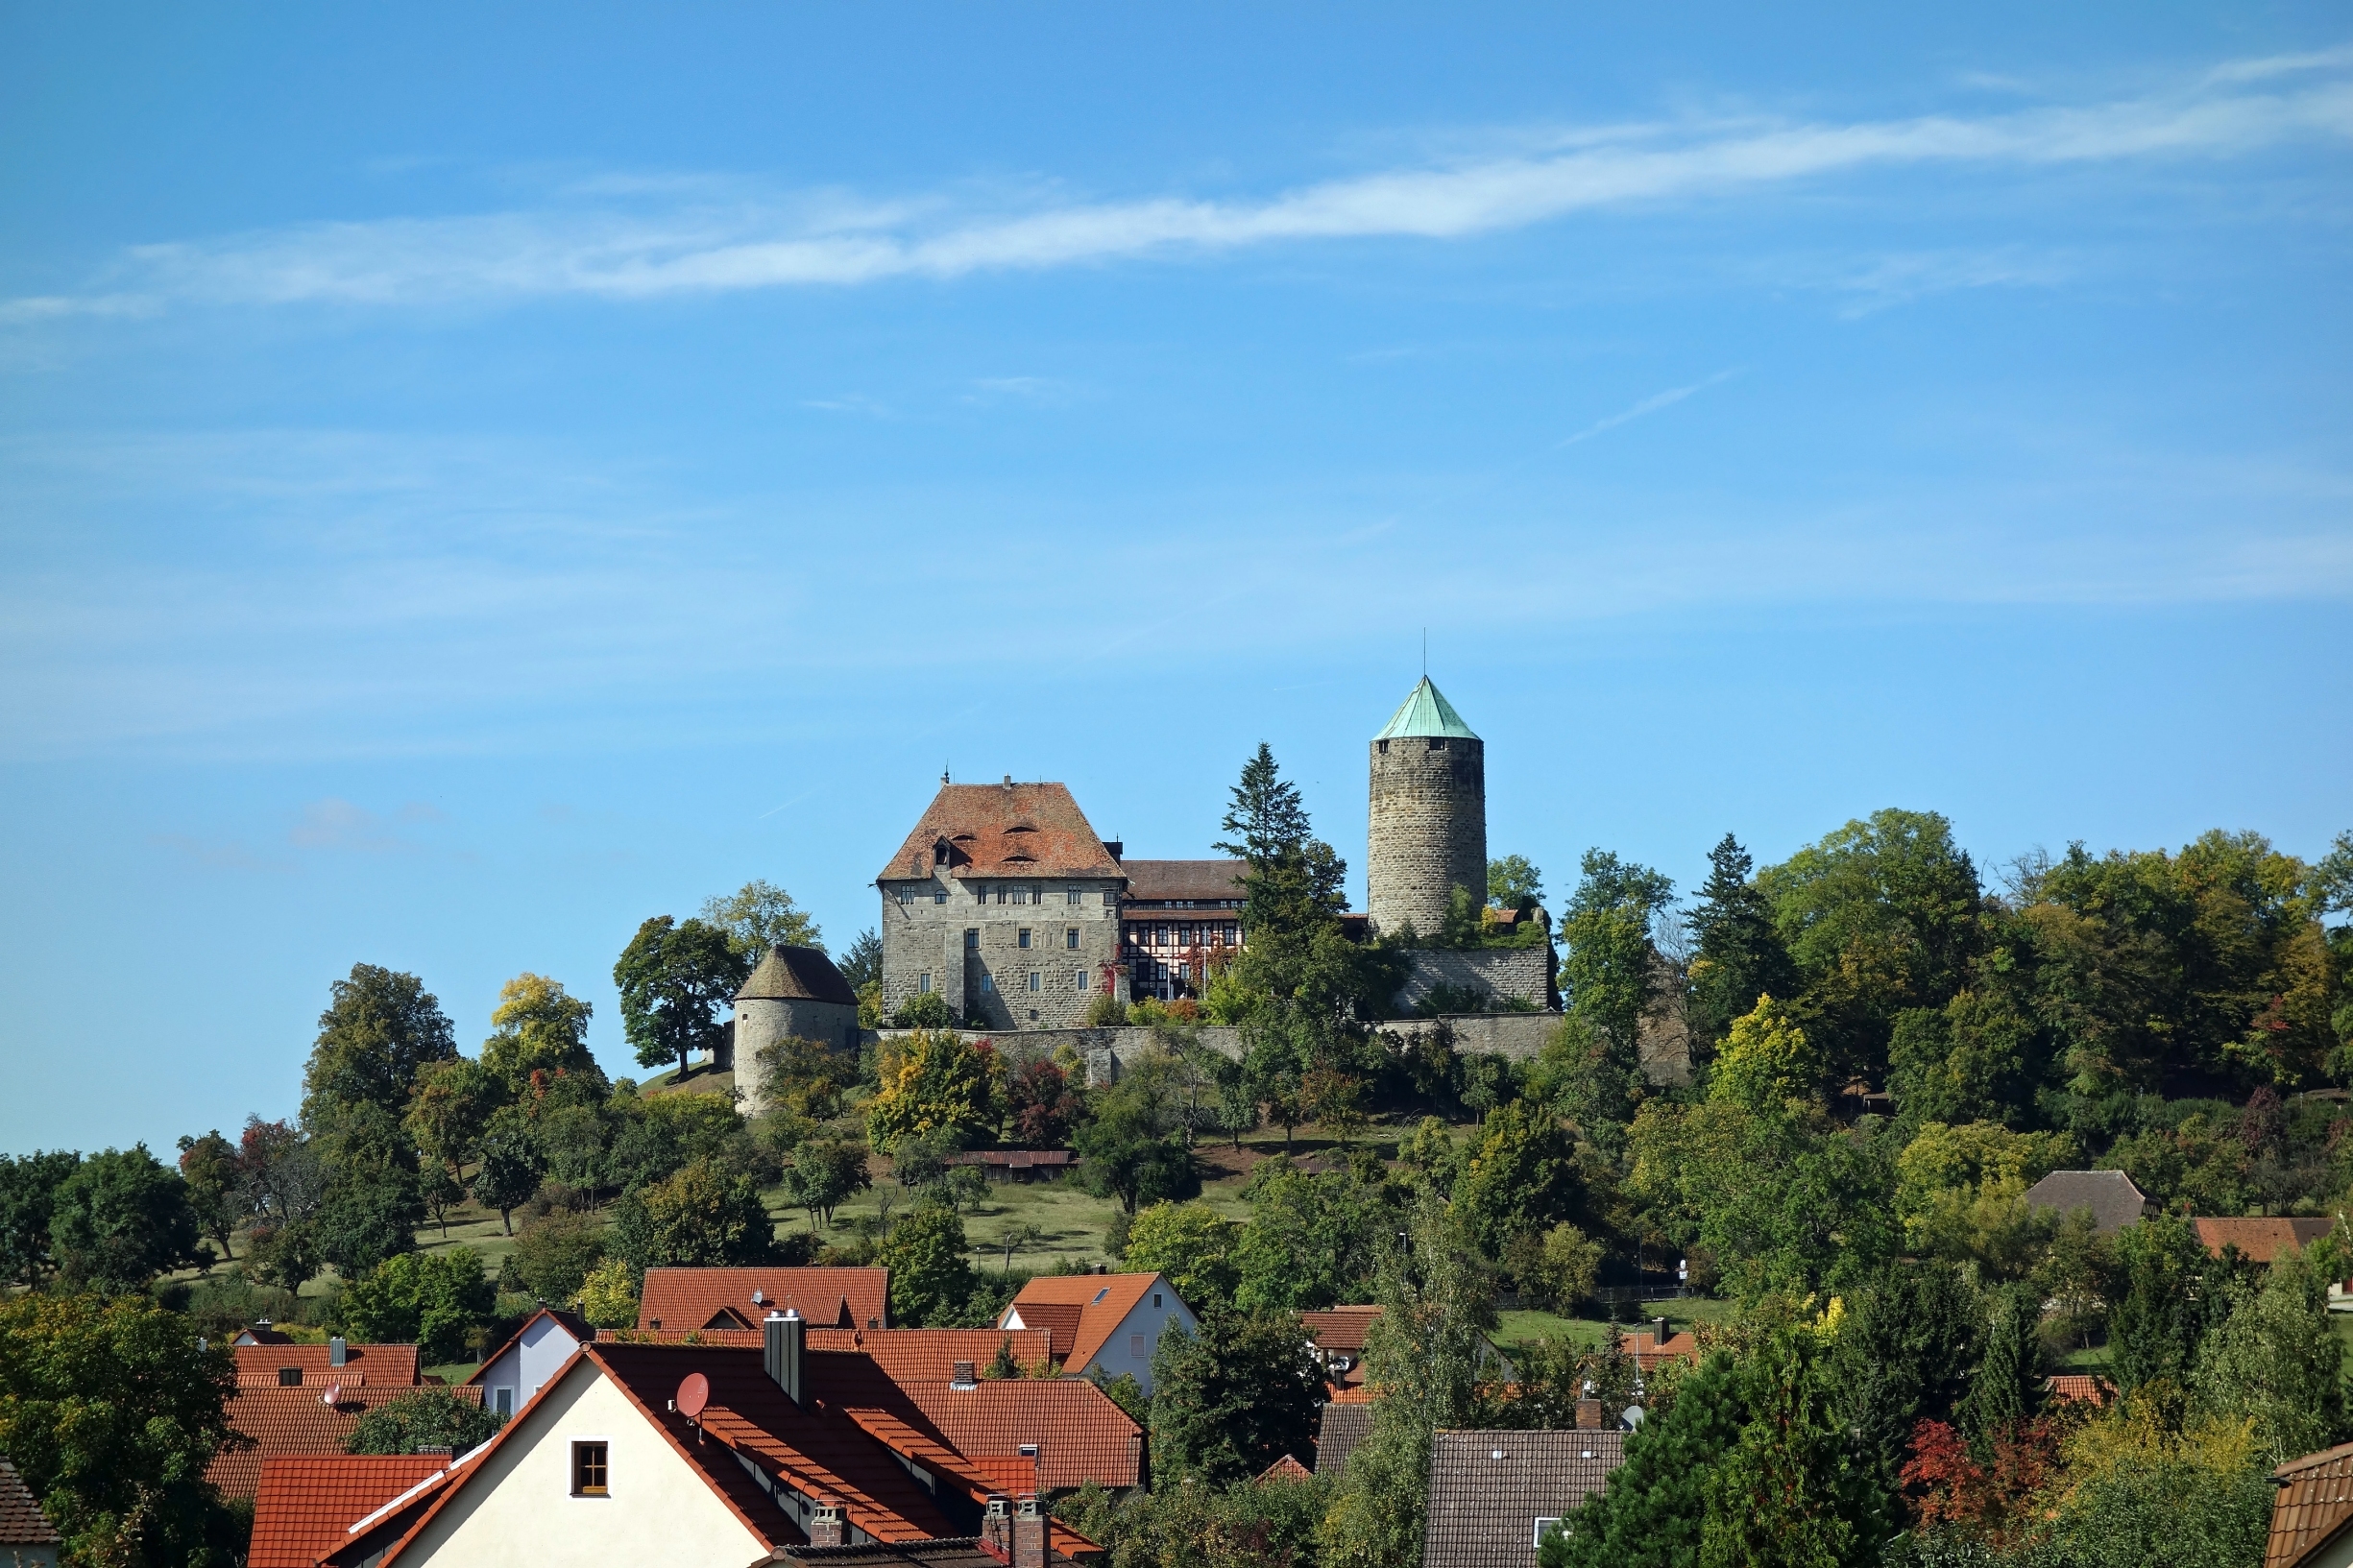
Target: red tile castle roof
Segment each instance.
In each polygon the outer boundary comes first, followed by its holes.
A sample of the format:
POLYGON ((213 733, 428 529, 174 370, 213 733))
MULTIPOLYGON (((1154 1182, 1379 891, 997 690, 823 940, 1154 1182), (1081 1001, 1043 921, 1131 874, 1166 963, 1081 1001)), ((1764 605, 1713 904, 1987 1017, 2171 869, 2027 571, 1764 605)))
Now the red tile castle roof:
POLYGON ((329 1554, 353 1543, 348 1527, 439 1473, 450 1462, 438 1456, 339 1456, 273 1458, 261 1468, 248 1568, 309 1568, 329 1554))
POLYGON ((796 1310, 812 1327, 863 1328, 887 1326, 888 1269, 877 1267, 675 1267, 648 1269, 642 1293, 638 1327, 673 1332, 691 1329, 731 1328, 755 1331, 770 1311, 796 1310))
POLYGON ((952 878, 1124 878, 1122 868, 1093 830, 1065 784, 1057 783, 1012 784, 942 785, 897 853, 880 872, 876 880, 929 878, 942 865, 952 878))

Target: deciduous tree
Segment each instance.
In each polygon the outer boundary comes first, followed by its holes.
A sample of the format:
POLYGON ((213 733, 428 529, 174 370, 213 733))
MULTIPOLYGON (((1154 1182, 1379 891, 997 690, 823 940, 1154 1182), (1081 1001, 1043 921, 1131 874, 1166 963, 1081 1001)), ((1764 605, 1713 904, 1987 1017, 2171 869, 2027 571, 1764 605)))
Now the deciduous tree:
POLYGON ((186 1185, 177 1172, 163 1166, 141 1144, 129 1150, 107 1149, 86 1159, 56 1189, 50 1227, 51 1251, 67 1285, 109 1293, 141 1289, 158 1274, 201 1260, 199 1220, 189 1201, 186 1185))
POLYGON ((357 1455, 408 1455, 426 1447, 441 1447, 462 1456, 490 1439, 503 1424, 504 1417, 447 1387, 424 1387, 364 1412, 346 1443, 346 1452, 357 1455))
POLYGON ((723 932, 731 949, 743 963, 745 973, 763 959, 773 946, 801 946, 825 951, 819 928, 813 917, 797 905, 788 891, 757 878, 731 895, 711 897, 700 908, 701 922, 723 932))
POLYGON ((1181 1204, 1163 1201, 1139 1210, 1129 1230, 1123 1265, 1130 1272, 1157 1271, 1165 1276, 1181 1300, 1198 1315, 1224 1308, 1231 1300, 1238 1274, 1233 1258, 1236 1226, 1201 1201, 1181 1204))
POLYGON ((652 1069, 673 1061, 682 1074, 693 1050, 716 1050, 722 1035, 716 1015, 730 1004, 751 966, 731 947, 728 932, 695 918, 680 923, 662 915, 643 922, 617 962, 613 977, 619 992, 625 1034, 641 1065, 652 1069))
POLYGON ((1155 1478, 1224 1486, 1255 1477, 1283 1454, 1310 1454, 1322 1385, 1321 1370, 1309 1358, 1305 1333, 1296 1313, 1212 1311, 1202 1317, 1197 1334, 1174 1323, 1163 1329, 1152 1359, 1152 1452, 1155 1478))

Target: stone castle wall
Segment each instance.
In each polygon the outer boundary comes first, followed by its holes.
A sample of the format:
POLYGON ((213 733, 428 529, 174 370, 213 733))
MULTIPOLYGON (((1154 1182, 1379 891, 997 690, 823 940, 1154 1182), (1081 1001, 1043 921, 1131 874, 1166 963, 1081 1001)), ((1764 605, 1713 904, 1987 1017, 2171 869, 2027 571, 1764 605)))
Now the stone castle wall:
MULTIPOLYGON (((992 879, 966 881, 938 876, 882 883, 883 1004, 885 1016, 926 987, 945 997, 953 1012, 971 1028, 1010 1031, 1076 1026, 1104 984, 1104 965, 1119 963, 1119 884, 1109 880, 1014 882, 992 879)), ((1120 977, 1115 994, 1126 1001, 1127 982, 1120 977)))
POLYGON ((1487 887, 1487 841, 1484 801, 1484 742, 1475 738, 1414 736, 1370 743, 1370 818, 1367 906, 1374 930, 1394 932, 1409 921, 1421 933, 1435 932, 1442 925, 1452 887, 1466 886, 1483 905, 1487 887))
POLYGON ((757 1056, 761 1049, 791 1035, 855 1054, 862 1041, 856 1006, 811 1000, 747 998, 737 1001, 728 1047, 717 1066, 734 1071, 747 1113, 755 1113, 762 1102, 764 1076, 757 1056))
POLYGON ((1438 983, 1479 991, 1497 1001, 1518 1000, 1543 1009, 1551 1004, 1552 953, 1548 945, 1536 948, 1458 952, 1417 949, 1410 954, 1411 964, 1395 1002, 1402 1009, 1415 1008, 1438 983))

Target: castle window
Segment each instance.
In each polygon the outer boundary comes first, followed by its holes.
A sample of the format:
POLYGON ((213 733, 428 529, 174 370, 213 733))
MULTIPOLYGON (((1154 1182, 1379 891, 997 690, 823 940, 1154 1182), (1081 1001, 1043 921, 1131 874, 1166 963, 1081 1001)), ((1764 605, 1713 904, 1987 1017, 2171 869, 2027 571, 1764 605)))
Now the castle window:
POLYGON ((945 905, 948 901, 948 895, 945 888, 935 887, 934 891, 933 899, 935 905, 945 905))
POLYGON ((1079 946, 1079 930, 1076 928, 1067 928, 1066 932, 1066 949, 1076 951, 1079 946))
POLYGON ((913 895, 911 889, 902 886, 896 890, 897 902, 903 905, 911 904, 913 895))
POLYGON ((1427 747, 1428 751, 1443 751, 1447 749, 1447 741, 1443 737, 1433 737, 1428 740, 1427 747))
POLYGON ((923 971, 918 977, 918 993, 927 994, 932 991, 932 973, 923 971))
POLYGON ((993 977, 985 973, 981 976, 980 982, 980 989, 982 995, 994 995, 993 977))
POLYGON ((1082 993, 1089 989, 1089 978, 1088 972, 1083 969, 1074 970, 1074 984, 1076 989, 1082 993))
POLYGON ((1387 755, 1389 750, 1389 741, 1384 739, 1377 742, 1378 753, 1382 755, 1387 755))
POLYGON ((1030 901, 1030 888, 1017 886, 1011 889, 1011 903, 1018 905, 1027 905, 1030 901))
POLYGON ((996 890, 996 897, 995 902, 1000 905, 1007 903, 1007 889, 1001 885, 996 890))
POLYGON ((1042 977, 1040 972, 1034 970, 1028 973, 1027 981, 1027 989, 1033 994, 1042 991, 1042 977))
POLYGON ((979 939, 980 933, 978 929, 967 928, 964 932, 964 948, 967 953, 977 953, 979 949, 979 939))
POLYGON ((1079 905, 1082 902, 1083 892, 1079 887, 1072 886, 1066 890, 1066 901, 1068 905, 1079 905))
POLYGON ((1018 931, 1017 946, 1026 950, 1031 946, 1031 931, 1028 929, 1022 929, 1018 931))

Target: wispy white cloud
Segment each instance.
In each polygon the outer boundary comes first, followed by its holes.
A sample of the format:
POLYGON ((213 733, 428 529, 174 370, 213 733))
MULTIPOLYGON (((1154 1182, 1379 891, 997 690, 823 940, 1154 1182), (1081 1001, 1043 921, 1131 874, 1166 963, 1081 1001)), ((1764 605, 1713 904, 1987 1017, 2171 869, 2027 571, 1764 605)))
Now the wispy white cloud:
POLYGON ((20 323, 66 313, 65 299, 385 305, 573 295, 621 300, 1090 265, 1152 254, 1214 253, 1276 243, 1374 237, 1457 239, 1518 229, 1587 211, 1739 193, 1871 169, 1972 165, 2023 167, 2241 155, 2297 138, 2353 137, 2353 49, 2223 63, 2177 91, 2073 106, 1846 123, 1692 120, 1528 133, 1503 147, 1324 181, 1251 201, 1164 195, 1126 201, 1074 202, 1044 194, 996 203, 948 192, 883 202, 832 190, 762 197, 738 182, 696 176, 577 179, 545 206, 487 215, 321 224, 133 248, 88 295, 16 301, 0 307, 20 323))
POLYGON ((1609 430, 1673 405, 1710 386, 1716 385, 1737 374, 1738 370, 1727 369, 1688 385, 1664 391, 1643 398, 1616 414, 1607 417, 1555 444, 1556 450, 1585 442, 1609 430))

